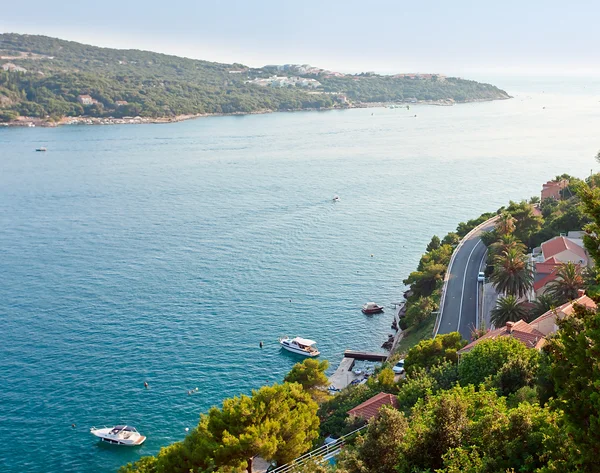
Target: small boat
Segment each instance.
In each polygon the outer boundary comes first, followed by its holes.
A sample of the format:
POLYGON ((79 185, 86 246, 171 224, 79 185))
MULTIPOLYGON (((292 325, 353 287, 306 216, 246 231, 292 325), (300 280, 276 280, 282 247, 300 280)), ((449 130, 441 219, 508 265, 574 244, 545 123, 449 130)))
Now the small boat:
POLYGON ((289 351, 303 356, 315 357, 321 354, 316 348, 316 343, 315 341, 298 337, 291 339, 288 337, 284 337, 279 340, 282 347, 283 348, 289 351))
POLYGON ((43 152, 47 151, 47 148, 43 147, 39 147, 41 148, 36 148, 36 150, 34 151, 39 152, 43 152))
POLYGON ((362 308, 362 312, 365 314, 373 314, 383 312, 383 306, 381 306, 373 302, 369 302, 365 304, 364 304, 362 308))
POLYGON ((142 444, 146 439, 146 437, 140 434, 134 427, 125 425, 118 425, 113 427, 105 427, 100 429, 93 427, 89 430, 92 434, 101 439, 101 441, 111 444, 129 446, 137 446, 142 444))
POLYGON ((340 199, 338 195, 335 195, 332 200, 335 202, 339 201, 340 199))

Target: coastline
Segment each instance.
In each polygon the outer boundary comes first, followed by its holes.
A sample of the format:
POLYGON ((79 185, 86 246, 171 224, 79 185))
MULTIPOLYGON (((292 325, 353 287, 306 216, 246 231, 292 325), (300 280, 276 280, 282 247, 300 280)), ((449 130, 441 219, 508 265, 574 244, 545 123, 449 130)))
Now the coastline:
POLYGON ((426 100, 406 102, 368 102, 352 104, 348 106, 316 109, 312 107, 286 111, 265 109, 248 112, 210 113, 187 114, 170 117, 125 117, 121 118, 107 117, 88 117, 84 116, 72 117, 63 117, 57 121, 44 118, 21 116, 11 122, 0 123, 0 127, 38 127, 53 128, 68 125, 86 125, 161 124, 175 123, 188 120, 207 117, 252 115, 272 113, 289 112, 343 110, 359 108, 385 108, 389 107, 400 108, 410 107, 412 105, 451 106, 471 103, 488 102, 499 100, 507 100, 512 98, 511 96, 488 99, 477 99, 460 102, 456 102, 452 99, 426 100))

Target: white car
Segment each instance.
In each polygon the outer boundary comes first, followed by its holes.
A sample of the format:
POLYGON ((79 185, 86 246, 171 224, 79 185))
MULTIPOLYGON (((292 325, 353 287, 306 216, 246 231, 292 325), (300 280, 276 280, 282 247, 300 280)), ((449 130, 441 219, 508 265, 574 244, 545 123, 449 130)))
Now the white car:
POLYGON ((396 363, 396 365, 394 365, 392 369, 395 374, 403 374, 405 370, 404 367, 404 358, 396 363))
POLYGON ((477 278, 478 282, 485 282, 485 276, 484 272, 479 272, 477 278))

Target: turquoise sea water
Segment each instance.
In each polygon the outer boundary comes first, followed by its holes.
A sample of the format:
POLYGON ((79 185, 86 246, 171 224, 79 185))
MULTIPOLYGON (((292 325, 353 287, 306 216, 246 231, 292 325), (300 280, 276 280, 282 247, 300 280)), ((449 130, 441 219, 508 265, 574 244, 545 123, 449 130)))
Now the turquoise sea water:
POLYGON ((592 158, 600 147, 600 83, 588 80, 552 81, 489 80, 516 96, 513 100, 446 107, 412 105, 410 109, 370 109, 208 118, 167 125, 0 129, 0 466, 3 471, 108 472, 184 437, 186 427, 194 427, 200 413, 227 397, 280 380, 297 359, 279 350, 276 338, 287 333, 317 339, 324 358, 337 365, 345 348, 377 350, 390 332, 391 312, 366 318, 359 307, 370 299, 388 305, 402 297, 402 280, 413 270, 432 234, 444 235, 459 223, 514 200, 539 194, 541 183, 564 171, 583 177, 598 166, 592 158), (88 432, 89 427, 130 422, 149 438, 137 449, 104 448, 88 432), (33 152, 38 146, 47 146, 48 153, 33 152))

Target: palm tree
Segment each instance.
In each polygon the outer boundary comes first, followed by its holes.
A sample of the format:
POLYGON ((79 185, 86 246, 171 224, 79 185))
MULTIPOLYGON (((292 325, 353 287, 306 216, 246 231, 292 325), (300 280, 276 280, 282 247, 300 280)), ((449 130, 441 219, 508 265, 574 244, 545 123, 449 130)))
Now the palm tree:
POLYGON ((501 213, 499 218, 496 224, 496 229, 500 235, 505 235, 513 233, 515 229, 515 220, 510 213, 505 211, 501 213))
POLYGON ((577 298, 579 290, 585 287, 585 280, 580 266, 571 262, 567 262, 560 265, 556 271, 556 279, 550 282, 546 291, 546 293, 555 298, 561 304, 577 298))
POLYGON ((489 250, 491 255, 494 256, 501 255, 505 251, 511 248, 518 250, 519 252, 524 253, 526 249, 525 245, 512 234, 503 234, 497 241, 490 245, 489 250))
POLYGON ((536 298, 538 299, 533 303, 534 305, 530 311, 529 316, 530 319, 534 319, 547 312, 552 309, 556 308, 559 304, 555 297, 549 294, 543 294, 536 298))
POLYGON ((490 278, 497 291, 504 294, 520 297, 525 297, 531 289, 533 285, 533 275, 527 263, 527 256, 515 248, 509 248, 500 255, 494 258, 494 263, 495 269, 490 278))
POLYGON ((522 302, 520 302, 514 295, 509 295, 498 298, 495 308, 491 312, 490 322, 497 328, 504 326, 508 321, 516 322, 522 319, 527 319, 528 313, 522 302))

